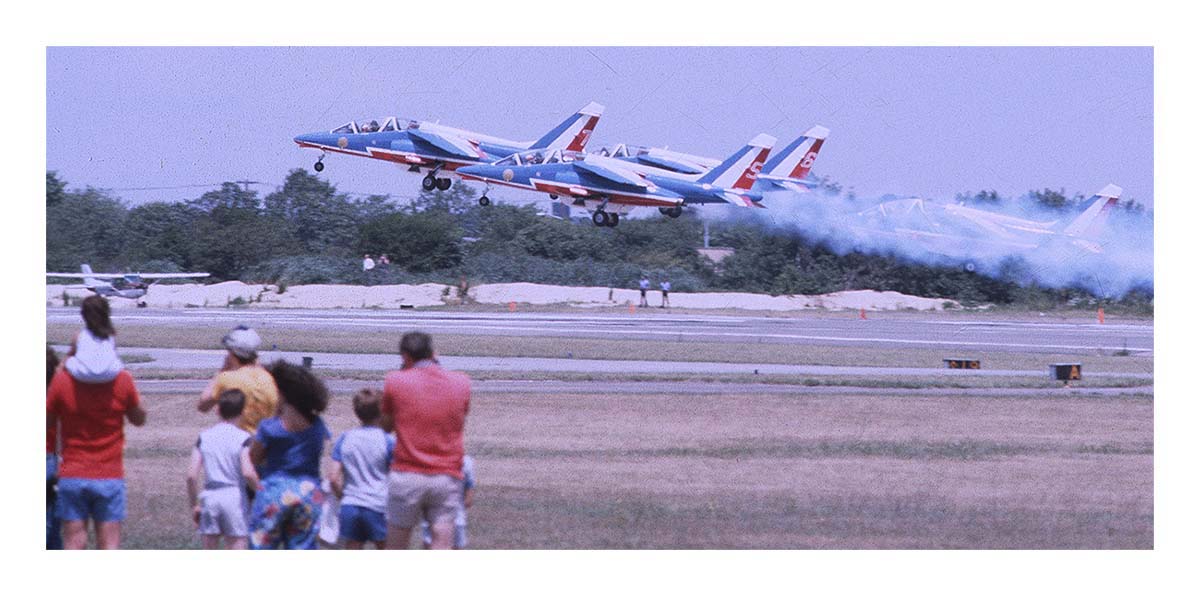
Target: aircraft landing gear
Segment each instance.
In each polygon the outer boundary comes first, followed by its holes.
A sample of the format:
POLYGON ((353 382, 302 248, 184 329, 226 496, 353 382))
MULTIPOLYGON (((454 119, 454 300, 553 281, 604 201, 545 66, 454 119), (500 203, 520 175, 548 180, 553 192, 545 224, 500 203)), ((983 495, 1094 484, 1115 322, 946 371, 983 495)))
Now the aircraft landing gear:
POLYGON ((615 227, 619 222, 619 215, 615 213, 610 214, 604 210, 609 202, 609 197, 605 196, 600 204, 596 209, 592 216, 592 220, 595 225, 599 227, 615 227))
POLYGON ((671 218, 677 218, 681 216, 683 212, 682 206, 675 206, 677 207, 663 208, 659 208, 659 212, 671 218))
POLYGON ((426 191, 430 191, 434 190, 437 184, 437 180, 431 173, 422 179, 422 188, 426 191))
POLYGON ((963 264, 963 271, 970 273, 974 273, 977 268, 976 263, 972 261, 968 261, 963 264))
POLYGON ((592 222, 598 227, 615 227, 619 224, 620 216, 618 213, 611 213, 600 210, 598 210, 592 214, 592 222))
POLYGON ((448 190, 451 186, 452 182, 450 178, 441 178, 436 180, 436 184, 437 188, 442 191, 448 190))
POLYGON ((322 153, 322 154, 314 164, 313 167, 315 171, 319 172, 323 171, 324 167, 323 160, 326 154, 322 153))
POLYGON ((484 195, 479 198, 478 202, 480 206, 487 207, 491 202, 489 198, 485 195, 484 195))
POLYGON ((548 195, 551 200, 556 200, 558 199, 558 195, 554 194, 550 194, 548 195))
POLYGON ((147 307, 147 303, 143 301, 137 301, 136 303, 136 307, 139 308, 145 308, 147 307))

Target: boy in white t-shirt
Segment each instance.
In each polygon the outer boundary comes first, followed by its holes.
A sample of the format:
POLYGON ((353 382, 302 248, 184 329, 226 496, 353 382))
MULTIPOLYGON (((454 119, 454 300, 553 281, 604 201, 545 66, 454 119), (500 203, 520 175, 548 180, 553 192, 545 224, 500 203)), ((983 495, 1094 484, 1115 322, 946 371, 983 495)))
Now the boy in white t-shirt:
POLYGON ((106 299, 97 295, 92 295, 83 300, 81 312, 86 326, 76 336, 64 366, 69 374, 78 382, 97 384, 113 381, 125 366, 117 354, 115 343, 115 330, 111 322, 109 305, 106 299))
POLYGON ((245 404, 245 395, 241 390, 229 389, 218 397, 218 411, 222 421, 201 433, 193 450, 187 481, 189 499, 192 506, 193 517, 205 549, 218 549, 223 535, 227 549, 246 549, 248 545, 248 528, 249 502, 242 470, 243 459, 250 459, 247 452, 250 434, 237 426, 245 404), (201 469, 204 475, 204 490, 197 495, 201 469))

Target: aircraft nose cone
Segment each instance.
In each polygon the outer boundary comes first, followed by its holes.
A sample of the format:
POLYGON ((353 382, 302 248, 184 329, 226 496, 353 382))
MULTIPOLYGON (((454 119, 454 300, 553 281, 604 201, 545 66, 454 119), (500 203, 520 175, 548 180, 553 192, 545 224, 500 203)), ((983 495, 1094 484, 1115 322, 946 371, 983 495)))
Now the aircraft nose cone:
POLYGON ((319 134, 315 133, 306 133, 294 137, 294 141, 298 144, 320 144, 319 134))

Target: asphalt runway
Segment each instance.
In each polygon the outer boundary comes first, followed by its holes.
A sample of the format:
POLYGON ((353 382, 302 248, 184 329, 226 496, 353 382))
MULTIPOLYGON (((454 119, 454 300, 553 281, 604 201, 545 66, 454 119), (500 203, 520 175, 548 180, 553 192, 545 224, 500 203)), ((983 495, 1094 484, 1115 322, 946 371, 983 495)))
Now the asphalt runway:
MULTIPOLYGON (((919 397, 952 396, 957 397, 1150 397, 1153 387, 1109 388, 934 388, 911 389, 903 388, 874 389, 838 386, 814 386, 779 384, 694 382, 631 382, 491 380, 473 380, 472 393, 505 394, 656 394, 679 395, 743 394, 754 395, 861 395, 867 393, 919 397)), ((137 381, 139 392, 147 394, 200 394, 209 381, 199 379, 177 380, 150 379, 137 381)), ((345 394, 369 387, 379 388, 383 381, 370 381, 333 379, 326 381, 331 392, 345 394)))
MULTIPOLYGON (((417 329, 437 334, 532 336, 678 341, 716 341, 896 348, 981 349, 1005 351, 1069 353, 1124 350, 1148 356, 1153 352, 1153 325, 1046 322, 1023 320, 968 320, 935 314, 871 312, 864 321, 849 313, 844 317, 818 316, 777 317, 683 314, 666 312, 638 313, 471 313, 412 310, 172 309, 130 309, 115 311, 112 318, 119 329, 123 325, 183 325, 231 327, 240 323, 262 328, 394 329, 397 333, 417 329)), ((48 307, 47 323, 80 323, 78 308, 48 307)))
MULTIPOLYGON (((967 369, 812 365, 646 360, 615 360, 564 358, 493 357, 483 356, 440 356, 439 361, 445 366, 454 370, 506 372, 664 374, 829 375, 891 378, 898 377, 1028 377, 1045 378, 1048 370, 967 369)), ((395 354, 328 353, 263 350, 259 358, 265 362, 281 359, 301 364, 306 356, 312 358, 315 371, 376 371, 382 373, 400 367, 400 357, 395 354)), ((218 370, 227 352, 220 350, 128 347, 118 348, 121 354, 151 357, 152 361, 130 363, 130 369, 218 370)), ((1085 371, 1088 377, 1152 379, 1152 373, 1118 373, 1085 371)), ((56 350, 65 351, 67 346, 57 345, 56 350)))

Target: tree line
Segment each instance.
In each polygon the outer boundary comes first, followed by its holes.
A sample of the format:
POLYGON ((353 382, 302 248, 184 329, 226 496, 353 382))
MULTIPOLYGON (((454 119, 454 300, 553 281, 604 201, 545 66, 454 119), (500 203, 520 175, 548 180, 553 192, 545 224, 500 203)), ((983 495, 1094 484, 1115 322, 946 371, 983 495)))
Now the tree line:
MULTIPOLYGON (((1041 308, 1098 300, 1083 288, 1051 289, 970 273, 958 267, 921 265, 886 255, 851 252, 843 254, 802 234, 768 229, 746 217, 710 222, 711 245, 734 248, 734 254, 717 264, 700 254, 704 222, 690 212, 679 218, 625 219, 618 228, 596 228, 589 223, 546 217, 535 207, 500 204, 478 207, 475 190, 461 183, 446 191, 423 192, 412 202, 400 203, 385 194, 354 198, 303 169, 291 170, 279 188, 262 196, 231 181, 188 201, 154 201, 131 207, 106 191, 93 188, 72 189, 54 172, 47 172, 47 271, 77 271, 80 263, 89 263, 98 271, 209 271, 215 280, 284 284, 337 283, 467 283, 524 282, 635 288, 641 275, 670 280, 677 291, 736 291, 777 294, 812 294, 861 289, 889 290, 976 303, 1036 305, 1041 308), (363 254, 389 254, 392 264, 365 273, 360 266, 363 254)), ((1053 209, 1069 209, 1079 202, 1058 191, 1032 191, 1026 198, 1053 209)), ((1153 302, 1151 284, 1118 299, 1146 308, 1153 302)), ((960 199, 981 203, 1003 200, 994 191, 960 195, 960 199)), ((837 195, 842 188, 825 178, 818 191, 837 195)), ((1139 205, 1129 202, 1124 209, 1149 219, 1139 205)))

